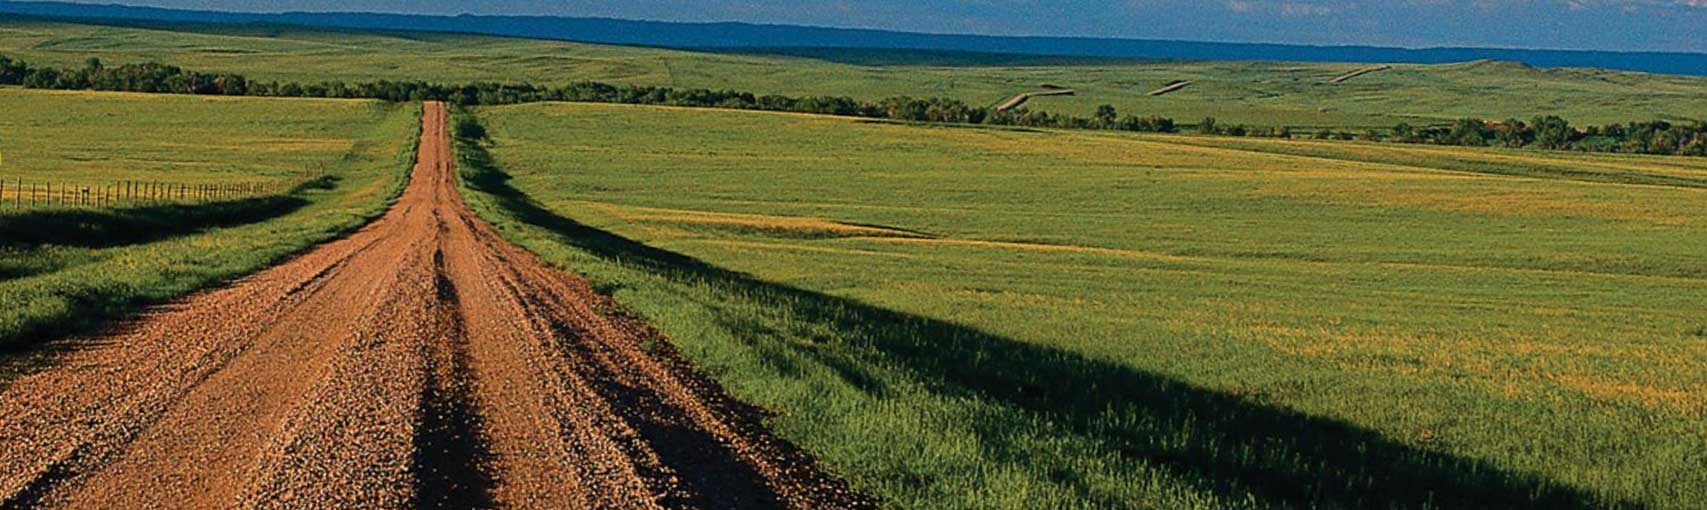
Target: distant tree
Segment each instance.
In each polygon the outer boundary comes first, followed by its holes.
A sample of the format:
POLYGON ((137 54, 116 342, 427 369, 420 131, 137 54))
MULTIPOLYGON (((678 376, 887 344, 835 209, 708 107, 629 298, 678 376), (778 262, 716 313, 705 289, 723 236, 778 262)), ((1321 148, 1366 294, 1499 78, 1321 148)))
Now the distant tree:
POLYGON ((1048 113, 1040 111, 1028 110, 1021 113, 1016 124, 1027 127, 1051 127, 1055 126, 1054 120, 1048 113))
POLYGON ((0 55, 0 84, 16 85, 22 83, 25 76, 29 73, 29 69, 28 65, 21 61, 14 60, 6 56, 0 55))
POLYGON ((1679 150, 1678 154, 1690 156, 1707 156, 1707 132, 1696 132, 1691 137, 1679 150))
POLYGON ((217 76, 214 81, 215 86, 219 91, 225 95, 248 95, 248 84, 246 79, 242 75, 228 74, 217 76))
POLYGON ((1392 136, 1393 140, 1405 143, 1415 143, 1420 141, 1415 129, 1409 123, 1401 122, 1394 126, 1392 130, 1392 136))
POLYGON ((56 88, 59 82, 59 72, 53 69, 44 68, 40 69, 32 69, 25 75, 21 81, 24 86, 31 88, 56 88))
POLYGON ((1516 119, 1508 119, 1495 127, 1493 136, 1500 146, 1511 148, 1519 148, 1529 145, 1535 138, 1534 133, 1528 125, 1516 119))
POLYGON ((1488 130, 1484 121, 1466 117, 1455 122, 1442 142, 1450 145, 1471 146, 1483 146, 1487 145, 1486 139, 1488 130))
POLYGON ((1533 140, 1536 147, 1544 149, 1550 149, 1554 150, 1567 148, 1572 140, 1573 135, 1575 134, 1568 121, 1556 116, 1537 117, 1533 121, 1534 136, 1533 140))
POLYGON ((1198 124, 1197 129, 1201 134, 1212 135, 1219 134, 1220 132, 1217 124, 1217 120, 1213 117, 1206 117, 1198 124))
POLYGON ((1115 127, 1118 114, 1116 109, 1113 105, 1105 104, 1097 107, 1094 118, 1099 128, 1107 129, 1115 127))
POLYGON ((1142 123, 1146 131, 1161 133, 1173 133, 1178 131, 1178 126, 1172 118, 1157 116, 1147 116, 1142 119, 1142 123))

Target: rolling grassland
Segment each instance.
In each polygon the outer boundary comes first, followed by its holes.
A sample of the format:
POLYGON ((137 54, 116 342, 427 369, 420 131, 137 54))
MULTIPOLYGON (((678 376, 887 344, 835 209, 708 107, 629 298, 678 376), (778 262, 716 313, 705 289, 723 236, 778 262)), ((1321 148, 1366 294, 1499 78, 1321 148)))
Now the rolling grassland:
MULTIPOLYGON (((473 111, 491 137, 457 147, 469 202, 510 239, 577 273, 670 336, 677 348, 737 397, 776 412, 769 425, 862 490, 901 508, 1695 508, 1707 494, 1707 326, 1701 253, 1707 252, 1706 166, 1696 160, 1386 145, 921 126, 801 115, 603 105, 530 104, 473 111)), ((1407 74, 1402 67, 1356 79, 1359 84, 1407 74)))
POLYGON ((412 156, 419 107, 366 101, 266 99, 40 91, 0 88, 0 132, 4 132, 5 166, 0 177, 96 184, 127 180, 200 184, 258 184, 275 191, 261 195, 191 204, 154 203, 105 208, 19 208, 14 201, 0 204, 0 303, 0 350, 27 350, 42 341, 100 326, 111 318, 251 272, 314 243, 337 237, 377 215, 400 188, 412 156))
POLYGON ((1347 129, 1390 128, 1400 121, 1423 125, 1466 117, 1496 119, 1559 115, 1580 125, 1657 119, 1684 120, 1707 117, 1707 79, 1582 69, 1535 69, 1515 64, 1487 62, 1441 65, 1400 65, 1338 84, 1328 83, 1367 65, 1236 62, 1151 62, 970 55, 958 59, 940 55, 911 58, 901 51, 864 58, 833 51, 794 56, 724 54, 452 34, 344 31, 277 26, 163 25, 107 26, 16 17, 0 21, 0 54, 44 65, 79 69, 90 56, 115 64, 156 61, 209 72, 238 72, 254 79, 309 82, 391 80, 530 82, 555 85, 584 80, 691 88, 733 89, 763 94, 850 96, 868 101, 892 96, 945 97, 988 106, 1047 84, 1075 89, 1075 96, 1038 97, 1026 107, 1083 116, 1108 103, 1127 114, 1168 116, 1187 124, 1212 115, 1225 124, 1347 129), (1192 81, 1191 87, 1161 97, 1147 93, 1177 81, 1192 81))
POLYGON ((364 125, 335 129, 341 124, 369 118, 389 108, 381 103, 362 101, 272 101, 249 98, 203 97, 175 97, 153 94, 34 90, 0 86, 0 105, 8 114, 0 122, 4 130, 5 176, 88 184, 124 180, 167 180, 188 184, 250 183, 277 187, 317 176, 355 146, 356 140, 347 133, 364 125))

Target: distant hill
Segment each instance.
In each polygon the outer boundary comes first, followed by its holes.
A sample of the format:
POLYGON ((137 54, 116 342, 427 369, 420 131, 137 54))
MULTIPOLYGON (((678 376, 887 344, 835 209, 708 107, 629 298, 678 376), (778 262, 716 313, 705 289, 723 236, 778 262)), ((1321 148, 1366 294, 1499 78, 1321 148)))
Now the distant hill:
POLYGON ((836 48, 899 49, 1069 57, 1101 57, 1131 59, 1291 61, 1302 62, 1376 62, 1433 64, 1479 60, 1506 60, 1542 67, 1590 67, 1669 74, 1707 76, 1707 54, 1470 48, 1437 48, 1415 49, 1360 46, 1322 46, 1063 37, 1014 37, 912 33, 888 31, 738 23, 686 23, 587 18, 523 16, 435 16, 363 13, 238 13, 50 2, 0 2, 0 12, 43 16, 216 23, 279 23, 342 28, 458 32, 598 43, 744 51, 784 52, 778 48, 836 48))

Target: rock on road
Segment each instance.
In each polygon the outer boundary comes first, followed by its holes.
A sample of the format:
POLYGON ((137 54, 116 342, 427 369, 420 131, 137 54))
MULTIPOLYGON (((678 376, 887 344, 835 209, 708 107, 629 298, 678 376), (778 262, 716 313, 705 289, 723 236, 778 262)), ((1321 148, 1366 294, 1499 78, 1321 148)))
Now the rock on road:
POLYGON ((160 307, 109 333, 77 342, 81 347, 42 371, 18 378, 0 394, 0 509, 244 508, 838 508, 870 506, 870 502, 816 469, 808 457, 763 431, 753 413, 730 399, 667 348, 642 348, 659 336, 643 325, 610 310, 617 308, 576 276, 549 268, 534 256, 506 242, 465 206, 455 185, 444 104, 426 104, 419 157, 402 197, 384 216, 357 232, 223 288, 160 307))

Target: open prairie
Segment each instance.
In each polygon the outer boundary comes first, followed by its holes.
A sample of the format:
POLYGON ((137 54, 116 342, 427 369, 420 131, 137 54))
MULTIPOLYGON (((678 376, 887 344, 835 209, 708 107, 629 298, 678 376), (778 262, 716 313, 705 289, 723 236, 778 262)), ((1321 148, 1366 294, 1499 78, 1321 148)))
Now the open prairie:
POLYGON ((251 98, 193 97, 151 94, 36 90, 0 87, 0 105, 8 114, 0 120, 0 129, 5 129, 5 155, 18 166, 16 176, 90 185, 121 180, 163 180, 188 184, 228 183, 283 184, 331 170, 335 163, 362 142, 358 136, 371 120, 397 109, 380 102, 330 100, 284 101, 251 98))
POLYGON ((870 100, 893 96, 948 97, 979 105, 992 105, 1047 84, 1075 89, 1075 96, 1037 97, 1028 107, 1085 116, 1102 104, 1113 104, 1123 113, 1168 116, 1189 124, 1211 115, 1224 123, 1303 128, 1388 128, 1401 121, 1422 124, 1472 116, 1489 119, 1559 115, 1581 125, 1639 120, 1700 118, 1707 109, 1707 79, 1583 69, 1537 69, 1509 63, 1486 62, 1440 65, 1400 65, 1338 84, 1328 82, 1367 65, 1240 62, 1172 62, 1042 58, 995 55, 937 55, 902 52, 802 51, 796 56, 723 54, 440 33, 347 31, 281 26, 172 25, 168 24, 101 25, 21 18, 0 19, 0 55, 65 67, 78 67, 91 56, 116 64, 156 61, 208 71, 238 72, 262 80, 303 81, 425 80, 442 82, 523 81, 558 85, 579 80, 740 90, 763 94, 850 96, 870 100), (1182 79, 1192 81, 1190 88, 1162 96, 1147 93, 1182 79))
POLYGON ((1 57, 0 90, 0 509, 524 508, 1337 509, 1703 509, 1707 486, 1707 159, 1630 153, 1707 154, 1707 79, 1476 61, 1445 65, 1142 61, 782 47, 765 54, 716 53, 439 33, 336 30, 287 26, 92 22, 0 17, 1 57), (1012 97, 1033 110, 999 118, 987 108, 1012 97), (103 197, 70 205, 36 199, 67 191, 103 197))
POLYGON ((653 322, 738 397, 777 410, 776 428, 839 469, 859 487, 906 507, 1149 508, 1695 507, 1707 482, 1693 465, 1707 455, 1707 324, 1700 315, 1707 212, 1698 160, 1291 141, 1252 145, 1238 139, 927 127, 798 115, 599 105, 541 104, 482 109, 477 116, 491 132, 489 162, 471 144, 462 153, 475 204, 511 238, 589 279, 653 322), (1551 173, 1556 166, 1599 169, 1635 183, 1551 173))

